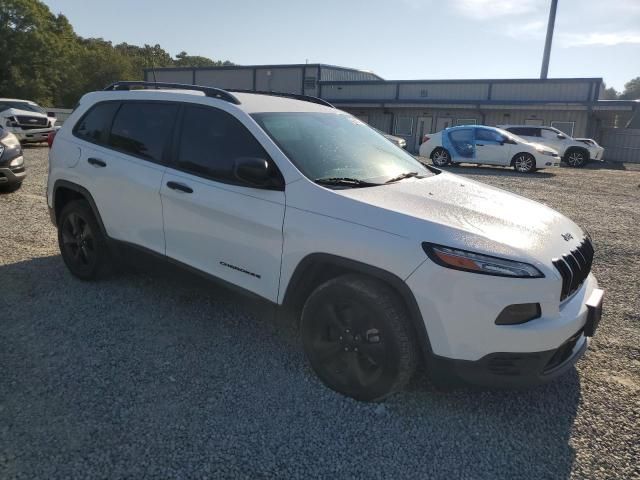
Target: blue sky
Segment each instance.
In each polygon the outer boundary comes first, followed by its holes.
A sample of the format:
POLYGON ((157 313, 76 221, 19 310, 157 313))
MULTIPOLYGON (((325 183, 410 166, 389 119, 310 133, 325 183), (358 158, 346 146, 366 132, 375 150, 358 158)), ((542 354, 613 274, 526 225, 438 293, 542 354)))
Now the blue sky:
MULTIPOLYGON (((514 78, 536 78, 539 74, 550 0, 325 0, 319 1, 289 0, 181 0, 111 0, 104 2, 81 0, 44 0, 53 12, 66 14, 79 35, 105 38, 115 43, 152 44, 158 43, 174 55, 181 51, 244 64, 295 63, 328 63, 371 70, 387 79, 514 78)), ((559 0, 556 28, 549 72, 550 77, 591 76, 604 78, 607 84, 621 91, 625 82, 640 75, 640 0, 559 0)))

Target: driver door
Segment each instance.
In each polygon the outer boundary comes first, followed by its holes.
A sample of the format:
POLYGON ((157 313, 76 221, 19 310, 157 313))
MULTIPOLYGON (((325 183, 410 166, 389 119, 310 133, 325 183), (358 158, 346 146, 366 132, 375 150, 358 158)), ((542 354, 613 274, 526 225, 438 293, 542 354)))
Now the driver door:
POLYGON ((164 174, 160 191, 162 203, 167 256, 180 262, 241 287, 273 301, 277 301, 283 237, 282 232, 285 208, 284 191, 256 187, 240 182, 233 174, 233 164, 238 157, 251 157, 265 159, 276 169, 265 150, 239 120, 223 110, 205 106, 193 105, 184 107, 179 127, 178 144, 175 149, 175 158, 164 174))

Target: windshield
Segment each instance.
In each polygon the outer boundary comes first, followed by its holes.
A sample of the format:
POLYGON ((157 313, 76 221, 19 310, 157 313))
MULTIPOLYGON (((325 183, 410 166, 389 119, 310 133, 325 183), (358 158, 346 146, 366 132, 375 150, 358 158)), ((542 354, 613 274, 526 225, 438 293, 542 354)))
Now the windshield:
POLYGON ((389 141, 357 118, 346 114, 306 112, 284 113, 253 113, 254 118, 303 174, 313 180, 331 178, 344 178, 375 183, 383 182, 410 172, 415 172, 421 177, 435 175, 413 157, 389 141))
POLYGON ((4 111, 11 108, 28 111, 36 112, 46 114, 46 111, 41 107, 37 105, 28 102, 14 101, 8 101, 0 100, 0 111, 4 111))

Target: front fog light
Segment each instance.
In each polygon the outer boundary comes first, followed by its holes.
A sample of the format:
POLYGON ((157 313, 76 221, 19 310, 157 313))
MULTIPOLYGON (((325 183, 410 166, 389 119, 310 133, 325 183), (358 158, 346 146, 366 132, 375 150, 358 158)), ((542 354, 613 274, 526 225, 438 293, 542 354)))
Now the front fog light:
POLYGON ((505 307, 495 320, 495 324, 500 325, 512 325, 521 324, 540 317, 541 315, 540 303, 526 303, 524 304, 515 304, 505 307))
POLYGON ((24 160, 22 156, 21 156, 11 160, 11 162, 9 164, 10 167, 18 167, 23 165, 24 164, 24 160))

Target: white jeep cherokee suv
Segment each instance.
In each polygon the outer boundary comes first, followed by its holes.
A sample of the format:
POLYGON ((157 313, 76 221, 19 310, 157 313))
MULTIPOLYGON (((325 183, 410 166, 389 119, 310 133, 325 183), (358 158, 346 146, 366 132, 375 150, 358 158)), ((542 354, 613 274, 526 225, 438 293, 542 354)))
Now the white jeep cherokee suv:
POLYGON ((50 155, 48 202, 63 259, 72 274, 88 281, 106 273, 119 246, 131 246, 179 263, 287 308, 299 317, 303 348, 315 373, 332 389, 361 400, 379 400, 406 385, 421 357, 435 379, 464 381, 484 385, 522 386, 547 381, 568 370, 584 352, 601 316, 602 293, 590 271, 594 253, 591 239, 578 225, 544 205, 422 164, 362 122, 317 98, 227 91, 206 87, 121 81, 104 91, 86 94, 56 136, 50 155))

